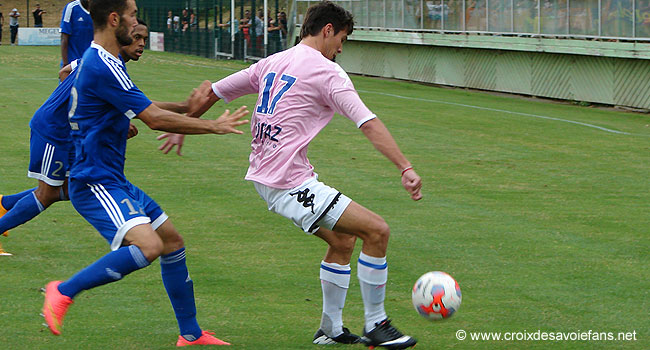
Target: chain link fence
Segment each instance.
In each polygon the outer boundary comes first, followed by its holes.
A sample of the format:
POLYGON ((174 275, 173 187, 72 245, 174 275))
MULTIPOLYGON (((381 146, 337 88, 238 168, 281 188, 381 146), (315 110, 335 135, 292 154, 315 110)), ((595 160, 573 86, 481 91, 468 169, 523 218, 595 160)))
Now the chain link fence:
MULTIPOLYGON (((582 39, 626 40, 650 41, 650 0, 352 0, 336 2, 355 14, 355 27, 371 29, 455 33, 469 33, 550 37, 566 37, 582 39)), ((297 4, 297 23, 301 23, 306 10, 314 1, 299 0, 297 4)))
MULTIPOLYGON (((353 12, 357 29, 423 32, 434 32, 450 34, 478 34, 562 38, 617 41, 650 41, 650 0, 349 0, 335 2, 353 12)), ((256 60, 285 49, 289 40, 293 40, 293 29, 301 23, 308 7, 317 2, 305 0, 138 0, 140 15, 149 23, 152 49, 158 49, 213 58, 217 57, 249 60, 256 60)))
POLYGON ((151 48, 212 58, 223 57, 238 59, 258 59, 283 50, 286 46, 288 30, 287 13, 287 0, 268 0, 262 1, 244 0, 142 0, 137 2, 139 9, 139 16, 146 21, 151 33, 150 44, 151 48))

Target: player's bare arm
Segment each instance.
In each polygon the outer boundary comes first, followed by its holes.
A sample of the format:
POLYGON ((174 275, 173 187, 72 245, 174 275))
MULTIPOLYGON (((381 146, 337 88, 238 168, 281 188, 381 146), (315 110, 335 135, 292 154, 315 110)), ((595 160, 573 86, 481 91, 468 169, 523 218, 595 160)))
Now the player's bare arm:
POLYGON ((151 129, 184 134, 226 134, 230 133, 241 134, 244 132, 235 128, 245 124, 250 120, 241 120, 248 112, 246 106, 242 106, 233 113, 227 110, 216 120, 204 120, 195 118, 191 118, 184 115, 161 109, 154 104, 152 104, 136 116, 140 119, 151 129))
MULTIPOLYGON (((187 108, 184 112, 190 117, 198 118, 217 102, 219 99, 212 90, 211 82, 205 79, 198 88, 195 88, 186 102, 187 108)), ((182 156, 182 150, 185 135, 182 134, 166 133, 157 137, 157 140, 166 140, 157 148, 165 154, 168 153, 176 147, 176 152, 178 156, 182 156)))
POLYGON ((191 93, 185 101, 179 102, 170 102, 152 101, 156 106, 162 109, 182 114, 185 113, 187 116, 197 118, 201 117, 214 103, 210 104, 206 109, 205 106, 209 103, 210 99, 208 95, 211 91, 211 82, 207 80, 201 83, 198 87, 193 89, 191 93))
POLYGON ((72 67, 69 63, 68 65, 66 65, 60 70, 58 74, 59 76, 59 80, 61 81, 65 80, 72 71, 72 67))
POLYGON ((162 150, 163 154, 167 154, 176 147, 176 152, 178 156, 182 156, 182 149, 184 142, 185 135, 182 134, 168 133, 157 136, 157 140, 166 140, 158 148, 158 150, 162 150))
POLYGON ((64 66, 68 64, 68 44, 70 35, 65 33, 61 33, 61 52, 62 62, 64 66))
POLYGON ((134 124, 130 123, 128 132, 127 137, 127 139, 129 139, 136 136, 138 134, 138 130, 136 126, 134 124))
POLYGON ((371 142, 376 149, 390 160, 402 173, 402 185, 409 193, 412 199, 416 201, 422 199, 421 188, 421 179, 413 169, 410 163, 402 153, 394 139, 383 123, 377 117, 364 123, 360 128, 364 134, 371 142))
POLYGON ((195 117, 199 117, 211 108, 220 98, 216 95, 212 89, 212 84, 209 80, 204 80, 201 84, 196 90, 197 90, 198 97, 192 101, 189 107, 188 116, 195 117))

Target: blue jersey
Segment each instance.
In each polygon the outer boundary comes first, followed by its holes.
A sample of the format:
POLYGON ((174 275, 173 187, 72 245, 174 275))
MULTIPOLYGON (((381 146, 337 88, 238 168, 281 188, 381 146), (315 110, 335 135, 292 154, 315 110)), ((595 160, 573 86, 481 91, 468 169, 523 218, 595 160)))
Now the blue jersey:
POLYGON ((71 178, 88 183, 112 182, 125 183, 124 167, 126 144, 130 120, 148 107, 152 103, 132 82, 121 59, 116 58, 102 47, 93 43, 83 56, 71 94, 70 105, 70 118, 71 132, 76 152, 76 159, 71 169, 71 178))
POLYGON ((68 44, 68 54, 67 56, 68 62, 81 58, 93 39, 94 32, 92 19, 88 10, 83 7, 79 0, 76 0, 69 3, 64 7, 61 20, 60 28, 61 32, 69 35, 68 44))
POLYGON ((59 145, 70 144, 72 141, 70 134, 70 127, 68 113, 70 92, 72 88, 77 72, 77 59, 71 63, 72 71, 68 77, 62 82, 57 87, 41 107, 35 113, 30 122, 30 128, 42 138, 48 142, 59 145))

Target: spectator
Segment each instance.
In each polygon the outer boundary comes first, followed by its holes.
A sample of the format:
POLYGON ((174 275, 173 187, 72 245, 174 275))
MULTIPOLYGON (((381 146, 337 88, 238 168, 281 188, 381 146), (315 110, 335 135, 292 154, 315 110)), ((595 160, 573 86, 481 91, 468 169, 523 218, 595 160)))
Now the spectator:
POLYGON ((187 9, 183 9, 185 10, 182 10, 182 21, 181 23, 182 27, 182 31, 184 32, 188 29, 189 25, 189 17, 187 9))
MULTIPOLYGON (((4 19, 3 14, 0 10, 0 44, 1 46, 2 36, 2 31, 4 23, 4 19)), ((1 3, 0 5, 1 7, 1 3)))
POLYGON ((273 19, 269 12, 267 25, 268 27, 268 50, 267 54, 272 54, 278 52, 282 50, 280 47, 281 43, 281 28, 278 24, 277 19, 273 19))
POLYGON ((231 26, 231 21, 224 23, 220 23, 216 25, 220 28, 219 35, 220 40, 219 43, 219 51, 224 52, 231 52, 231 43, 232 39, 231 32, 231 27, 234 27, 235 43, 235 50, 232 54, 238 53, 241 46, 241 36, 240 31, 239 20, 235 19, 231 26))
POLYGON ((263 10, 260 10, 254 18, 253 22, 251 27, 255 35, 256 50, 253 54, 259 53, 263 46, 264 24, 262 19, 264 16, 263 10))
POLYGON ((251 43, 250 36, 250 16, 251 18, 250 10, 245 10, 244 15, 244 17, 240 19, 240 23, 239 27, 243 34, 248 47, 250 47, 251 43))
POLYGON ((176 15, 173 18, 173 28, 175 32, 179 32, 180 30, 180 16, 176 15))
MULTIPOLYGON (((225 29, 228 34, 230 34, 231 28, 231 21, 229 21, 225 23, 221 23, 217 24, 218 27, 223 28, 225 29)), ((235 28, 234 32, 235 34, 239 33, 240 29, 240 24, 239 26, 240 21, 236 19, 235 19, 233 23, 234 23, 234 28, 235 28)))
POLYGON ((171 32, 173 29, 173 15, 171 9, 168 13, 166 22, 168 31, 171 32))
POLYGON ((190 30, 196 30, 198 27, 198 21, 193 11, 191 11, 189 19, 189 24, 190 30))
POLYGON ((43 22, 42 15, 46 13, 48 13, 40 8, 40 4, 37 3, 33 12, 34 20, 34 27, 40 28, 43 27, 43 22))
POLYGON ((280 38, 280 51, 286 49, 287 35, 287 24, 286 12, 280 12, 279 14, 278 12, 277 26, 281 29, 279 30, 280 38))
POLYGON ((10 18, 10 22, 11 44, 13 47, 15 44, 19 26, 19 22, 18 18, 20 17, 20 14, 16 8, 15 8, 9 14, 10 18))

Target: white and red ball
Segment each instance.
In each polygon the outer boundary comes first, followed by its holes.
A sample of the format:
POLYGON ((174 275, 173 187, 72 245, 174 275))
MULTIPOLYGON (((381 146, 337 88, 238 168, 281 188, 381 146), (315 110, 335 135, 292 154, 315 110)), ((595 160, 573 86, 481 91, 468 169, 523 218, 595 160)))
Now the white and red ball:
POLYGON ((429 320, 439 320, 451 317, 459 309, 462 299, 461 290, 455 279, 445 272, 433 271, 425 274, 420 277, 413 286, 412 297, 413 305, 420 315, 429 320))

